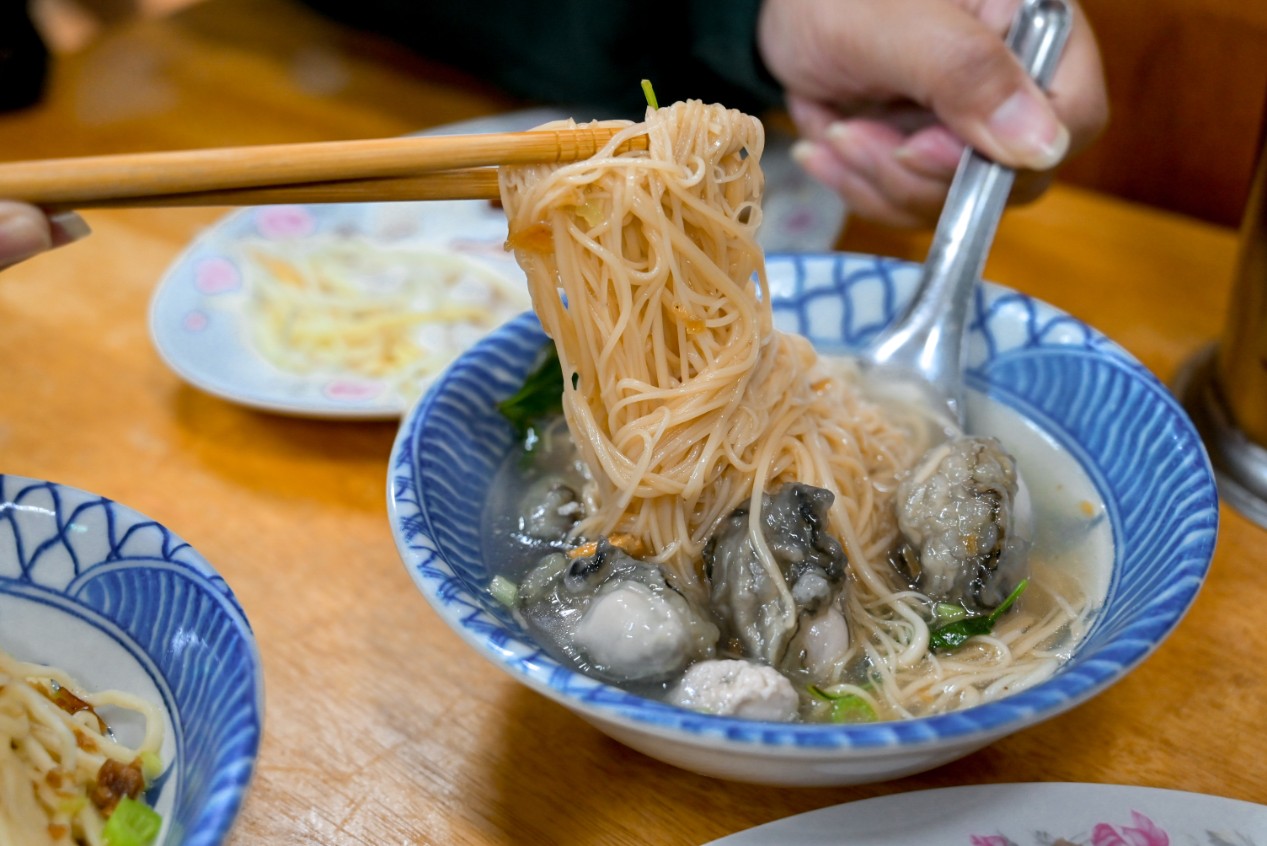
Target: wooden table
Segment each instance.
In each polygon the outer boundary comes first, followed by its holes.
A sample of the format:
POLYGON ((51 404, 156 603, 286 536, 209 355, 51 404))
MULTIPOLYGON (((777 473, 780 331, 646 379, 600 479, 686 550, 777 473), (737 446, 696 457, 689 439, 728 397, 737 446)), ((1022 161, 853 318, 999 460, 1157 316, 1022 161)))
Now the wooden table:
MULTIPOLYGON (((930 773, 884 784, 836 789, 774 789, 715 781, 670 768, 611 741, 558 705, 518 685, 472 652, 432 614, 396 556, 385 513, 386 462, 396 426, 293 419, 250 411, 189 388, 161 364, 147 337, 147 305, 157 279, 186 243, 224 210, 89 212, 92 238, 5 271, 0 278, 0 470, 71 484, 117 499, 166 524, 198 548, 229 581, 250 617, 264 658, 267 722, 255 779, 230 842, 237 844, 699 843, 790 814, 881 794, 976 782, 1069 781, 1150 785, 1267 802, 1266 654, 1267 533, 1226 508, 1211 577, 1180 628, 1155 654, 1120 684, 1073 711, 930 773)), ((516 105, 415 61, 352 39, 281 0, 212 0, 173 18, 129 25, 59 64, 46 103, 28 113, 0 118, 0 150, 10 157, 387 135, 516 105)), ((1219 333, 1235 257, 1236 233, 1059 186, 1038 204, 1011 214, 1003 224, 987 275, 1069 310, 1119 341, 1164 379, 1219 333)), ((854 224, 841 240, 844 247, 921 258, 927 239, 854 224)))

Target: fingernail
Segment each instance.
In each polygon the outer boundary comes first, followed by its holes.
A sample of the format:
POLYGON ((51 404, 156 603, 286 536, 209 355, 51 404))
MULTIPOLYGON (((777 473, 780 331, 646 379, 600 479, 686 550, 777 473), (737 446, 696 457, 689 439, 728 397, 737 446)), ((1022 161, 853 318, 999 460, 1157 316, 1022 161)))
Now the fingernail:
POLYGON ((1063 124, 1055 118, 1050 108, 1026 91, 1017 91, 995 110, 987 121, 986 128, 999 145, 1014 156, 1018 166, 1041 170, 1052 168, 1060 162, 1068 151, 1070 136, 1063 124))
POLYGON ((52 247, 61 246, 82 239, 91 233, 91 229, 86 221, 77 212, 67 211, 50 215, 49 219, 52 236, 52 247))
POLYGON ((6 203, 0 203, 0 259, 5 263, 20 261, 52 247, 49 233, 42 222, 28 207, 6 203))
POLYGON ((853 139, 853 132, 849 123, 844 121, 838 121, 830 124, 825 131, 826 138, 832 143, 837 146, 848 145, 853 139))
POLYGON ((800 139, 793 143, 789 150, 790 157, 798 164, 803 165, 812 158, 815 152, 816 144, 810 140, 800 139))

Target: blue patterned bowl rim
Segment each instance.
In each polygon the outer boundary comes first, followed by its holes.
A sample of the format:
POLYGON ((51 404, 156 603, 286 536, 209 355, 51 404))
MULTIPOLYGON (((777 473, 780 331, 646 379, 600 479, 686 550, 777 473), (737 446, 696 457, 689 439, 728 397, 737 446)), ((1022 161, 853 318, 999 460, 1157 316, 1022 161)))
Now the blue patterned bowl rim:
POLYGON ((227 583, 193 547, 157 522, 113 500, 62 484, 0 473, 0 592, 58 609, 90 625, 95 632, 114 641, 143 667, 159 692, 175 729, 175 756, 161 782, 175 772, 178 786, 162 842, 168 846, 216 846, 226 838, 251 782, 262 732, 263 680, 259 652, 247 618, 227 583))
MULTIPOLYGON (((975 293, 967 339, 967 384, 1035 421, 1082 465, 1106 503, 1116 555, 1105 604, 1071 659, 1049 680, 1001 700, 947 714, 904 721, 848 726, 770 723, 697 713, 638 697, 572 672, 534 645, 486 591, 488 571, 479 557, 478 509, 463 509, 463 503, 482 502, 487 481, 514 439, 492 405, 518 388, 545 338, 534 315, 526 314, 496 330, 453 364, 403 421, 394 446, 387 482, 389 518, 403 563, 434 610, 472 646, 519 681, 589 717, 697 745, 741 746, 752 754, 846 755, 850 751, 981 743, 1065 711, 1106 689, 1146 658, 1177 625, 1194 600, 1210 564, 1217 530, 1218 504, 1210 462, 1190 420, 1162 383, 1120 346, 1077 318, 1024 294, 987 282, 975 293)), ((768 255, 772 305, 780 328, 800 332, 826 352, 845 352, 863 347, 909 301, 918 278, 919 265, 894 259, 846 253, 768 255)))

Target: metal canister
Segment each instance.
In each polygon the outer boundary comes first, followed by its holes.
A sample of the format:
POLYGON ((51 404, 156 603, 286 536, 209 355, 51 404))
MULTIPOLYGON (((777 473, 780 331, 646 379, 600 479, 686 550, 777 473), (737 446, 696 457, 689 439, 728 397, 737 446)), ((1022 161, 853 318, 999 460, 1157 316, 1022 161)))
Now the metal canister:
POLYGON ((1253 187, 1242 228, 1237 275, 1231 297, 1227 324, 1219 344, 1217 359, 1217 376, 1232 421, 1253 443, 1267 447, 1267 203, 1267 146, 1260 151, 1253 187))
POLYGON ((1240 236, 1240 251, 1224 330, 1213 349, 1201 355, 1191 367, 1181 387, 1181 398, 1206 443, 1224 500, 1258 524, 1267 527, 1267 123, 1259 139, 1257 163, 1240 236))

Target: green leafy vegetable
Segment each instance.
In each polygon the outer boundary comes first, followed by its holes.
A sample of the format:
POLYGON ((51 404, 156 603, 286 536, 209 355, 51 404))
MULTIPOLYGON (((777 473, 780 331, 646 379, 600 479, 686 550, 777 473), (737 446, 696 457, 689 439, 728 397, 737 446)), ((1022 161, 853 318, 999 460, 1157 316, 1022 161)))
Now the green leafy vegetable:
POLYGON ((810 694, 815 698, 831 704, 830 713, 831 721, 835 723, 852 723, 873 722, 877 720, 877 714, 868 701, 855 693, 842 692, 834 692, 811 684, 808 688, 810 694))
POLYGON ((154 842, 161 828, 161 816, 145 804, 123 796, 107 821, 102 832, 103 838, 107 846, 148 846, 154 842))
POLYGON ((535 370, 528 374, 522 387, 513 395, 497 405, 498 410, 507 418, 521 438, 527 437, 533 430, 535 421, 562 413, 563 373, 554 343, 547 343, 541 363, 535 370))
POLYGON ((646 78, 641 81, 641 86, 648 105, 653 109, 658 109, 659 107, 651 82, 646 78))
POLYGON ((1000 605, 987 615, 968 615, 934 629, 930 635, 930 648, 935 651, 946 651, 956 649, 973 636, 989 634, 997 621, 1015 602, 1024 591, 1028 584, 1028 579, 1021 581, 1006 599, 1000 605))

